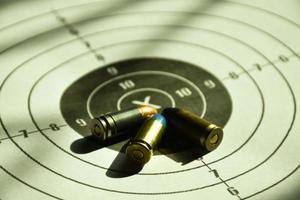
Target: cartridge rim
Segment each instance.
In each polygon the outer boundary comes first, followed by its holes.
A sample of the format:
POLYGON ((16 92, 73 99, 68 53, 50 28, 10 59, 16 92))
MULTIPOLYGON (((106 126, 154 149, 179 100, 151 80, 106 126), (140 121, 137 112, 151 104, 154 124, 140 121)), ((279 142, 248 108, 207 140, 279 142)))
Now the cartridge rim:
POLYGON ((213 125, 212 125, 208 127, 209 129, 210 130, 206 140, 205 141, 205 146, 208 151, 212 151, 218 147, 222 141, 223 137, 223 129, 217 126, 213 125))
POLYGON ((89 125, 89 127, 93 135, 97 137, 97 138, 101 140, 105 140, 106 139, 106 135, 105 133, 107 129, 106 122, 104 121, 100 118, 94 118, 96 119, 92 119, 89 125))
POLYGON ((134 141, 129 143, 126 149, 126 154, 128 158, 137 164, 141 165, 145 164, 149 161, 153 154, 152 148, 151 150, 148 146, 148 145, 141 141, 134 141))

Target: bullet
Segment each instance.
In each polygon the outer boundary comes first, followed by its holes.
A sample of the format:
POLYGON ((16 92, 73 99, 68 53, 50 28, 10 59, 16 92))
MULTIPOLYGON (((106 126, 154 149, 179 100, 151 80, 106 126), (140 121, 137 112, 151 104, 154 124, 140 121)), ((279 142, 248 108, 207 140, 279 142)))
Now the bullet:
POLYGON ((93 136, 95 136, 98 140, 103 141, 109 140, 116 137, 124 135, 130 133, 128 132, 134 133, 133 129, 137 128, 145 119, 157 113, 157 111, 155 108, 148 106, 141 106, 137 107, 112 113, 108 113, 95 118, 90 121, 89 126, 93 136))
POLYGON ((156 114, 150 118, 145 121, 135 137, 130 141, 126 149, 126 153, 127 157, 135 163, 139 165, 143 165, 147 163, 153 155, 153 151, 157 146, 163 135, 164 131, 166 127, 166 122, 165 118, 161 115, 160 114, 156 114))
POLYGON ((223 132, 222 128, 221 128, 216 125, 209 122, 197 115, 189 111, 183 109, 175 108, 165 108, 162 114, 166 117, 168 125, 172 130, 178 134, 178 136, 187 139, 197 145, 201 147, 208 152, 212 151, 218 147, 221 142, 223 138, 223 132))

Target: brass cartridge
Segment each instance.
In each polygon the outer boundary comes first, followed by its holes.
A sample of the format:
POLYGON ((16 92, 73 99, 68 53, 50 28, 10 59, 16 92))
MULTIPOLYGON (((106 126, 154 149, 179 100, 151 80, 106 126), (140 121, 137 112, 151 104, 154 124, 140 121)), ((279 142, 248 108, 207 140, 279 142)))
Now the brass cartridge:
POLYGON ((163 135, 166 126, 166 122, 165 118, 161 115, 157 114, 145 121, 135 137, 130 141, 126 149, 126 154, 128 158, 137 164, 141 165, 145 164, 149 161, 153 154, 153 151, 157 146, 163 135))
POLYGON ((93 136, 95 136, 98 140, 103 141, 108 140, 114 137, 120 136, 123 134, 128 134, 129 132, 134 133, 132 129, 136 128, 141 124, 142 124, 145 119, 157 113, 157 111, 155 108, 148 106, 141 106, 139 107, 133 108, 112 113, 108 113, 95 118, 90 121, 89 126, 93 136))
POLYGON ((166 117, 167 121, 169 127, 181 137, 185 138, 196 144, 201 147, 208 152, 212 151, 218 147, 221 142, 223 138, 223 132, 222 128, 218 127, 217 125, 213 124, 191 112, 183 109, 175 108, 165 108, 162 114, 166 117))

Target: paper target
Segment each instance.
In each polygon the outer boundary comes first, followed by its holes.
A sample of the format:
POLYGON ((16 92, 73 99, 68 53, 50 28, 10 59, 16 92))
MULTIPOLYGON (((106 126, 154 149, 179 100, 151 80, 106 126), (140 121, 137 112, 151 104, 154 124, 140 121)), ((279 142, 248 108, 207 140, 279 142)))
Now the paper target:
POLYGON ((300 15, 297 11, 300 7, 297 1, 278 2, 244 1, 182 1, 178 0, 160 1, 77 1, 67 3, 46 1, 9 4, 3 2, 3 17, 19 13, 18 17, 13 17, 7 22, 0 22, 0 78, 1 82, 0 89, 0 199, 197 199, 299 199, 300 174, 299 169, 299 138, 300 123, 298 114, 300 94, 299 74, 300 70, 300 15), (224 127, 224 138, 222 144, 215 151, 196 159, 189 155, 187 145, 165 153, 156 152, 150 162, 138 173, 128 175, 122 167, 124 141, 103 147, 82 138, 90 133, 86 123, 93 117, 106 112, 120 110, 131 106, 149 104, 159 109, 163 107, 179 107, 186 108, 211 121, 224 127), (24 7, 27 12, 23 15, 24 7))

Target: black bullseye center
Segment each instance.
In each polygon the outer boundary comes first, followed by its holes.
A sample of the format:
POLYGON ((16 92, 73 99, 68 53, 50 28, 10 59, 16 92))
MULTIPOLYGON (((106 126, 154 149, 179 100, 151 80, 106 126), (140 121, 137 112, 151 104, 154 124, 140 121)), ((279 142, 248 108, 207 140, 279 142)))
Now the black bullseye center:
MULTIPOLYGON (((82 121, 88 122, 91 118, 102 114, 140 105, 150 105, 155 107, 161 111, 165 107, 178 107, 187 109, 222 127, 224 127, 229 119, 232 109, 232 105, 230 97, 224 85, 212 74, 198 66, 181 61, 171 59, 159 58, 136 58, 138 59, 123 60, 97 69, 83 76, 67 88, 61 99, 61 109, 63 116, 68 124, 78 133, 83 136, 89 135, 90 131, 87 126, 83 126, 77 122, 82 121)), ((168 153, 182 152, 193 147, 182 142, 175 137, 166 140, 160 146, 161 152, 168 153)), ((116 144, 108 146, 108 148, 119 151, 125 143, 121 142, 116 144)))
POLYGON ((172 96, 168 96, 170 95, 163 93, 165 92, 160 92, 160 90, 144 89, 139 91, 135 91, 131 93, 126 93, 119 99, 118 104, 118 109, 123 110, 121 109, 125 109, 134 105, 148 105, 154 107, 159 110, 160 110, 165 107, 171 107, 175 106, 175 102, 172 96))

